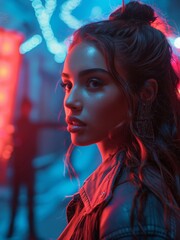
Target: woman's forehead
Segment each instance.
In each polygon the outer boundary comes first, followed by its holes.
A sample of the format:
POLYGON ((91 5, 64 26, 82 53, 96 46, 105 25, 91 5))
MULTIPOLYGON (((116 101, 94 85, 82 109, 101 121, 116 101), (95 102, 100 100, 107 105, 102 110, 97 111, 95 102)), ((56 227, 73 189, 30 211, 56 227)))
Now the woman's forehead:
POLYGON ((103 55, 98 48, 94 45, 90 43, 84 42, 82 42, 77 44, 69 51, 65 60, 63 71, 64 72, 68 73, 73 72, 78 72, 86 69, 97 68, 101 68, 105 70, 107 70, 107 67, 105 59, 103 55))

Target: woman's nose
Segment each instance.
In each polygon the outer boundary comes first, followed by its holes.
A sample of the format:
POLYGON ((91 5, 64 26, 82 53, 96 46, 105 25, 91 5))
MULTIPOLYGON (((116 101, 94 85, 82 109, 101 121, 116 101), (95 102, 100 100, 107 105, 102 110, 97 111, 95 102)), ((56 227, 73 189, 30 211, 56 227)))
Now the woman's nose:
POLYGON ((72 88, 69 94, 67 94, 69 95, 65 97, 64 101, 64 105, 65 107, 70 109, 73 110, 80 111, 82 108, 82 103, 81 94, 80 90, 73 88, 72 88))

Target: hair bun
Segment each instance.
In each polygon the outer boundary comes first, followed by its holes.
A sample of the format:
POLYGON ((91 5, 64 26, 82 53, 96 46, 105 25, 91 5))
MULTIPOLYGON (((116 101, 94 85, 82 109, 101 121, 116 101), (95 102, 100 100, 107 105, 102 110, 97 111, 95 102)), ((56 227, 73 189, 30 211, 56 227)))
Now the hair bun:
POLYGON ((136 1, 134 1, 129 3, 124 6, 119 8, 112 13, 111 14, 109 18, 111 20, 119 20, 132 21, 132 20, 144 23, 149 24, 149 25, 155 21, 156 19, 154 12, 154 10, 149 6, 145 4, 142 4, 136 1))

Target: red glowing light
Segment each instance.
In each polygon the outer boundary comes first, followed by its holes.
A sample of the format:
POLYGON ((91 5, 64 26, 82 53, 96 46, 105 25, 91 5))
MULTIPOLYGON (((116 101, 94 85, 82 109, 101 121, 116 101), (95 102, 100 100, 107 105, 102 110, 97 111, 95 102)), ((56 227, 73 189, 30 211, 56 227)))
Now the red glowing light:
POLYGON ((14 49, 14 45, 12 44, 12 40, 8 39, 4 39, 5 41, 1 46, 1 54, 5 55, 6 56, 12 54, 14 49))
POLYGON ((6 96, 5 92, 0 92, 0 105, 5 104, 6 98, 6 96))
POLYGON ((0 80, 3 81, 1 80, 9 78, 10 74, 10 67, 8 62, 6 61, 0 61, 0 80))
POLYGON ((21 63, 22 57, 19 52, 19 48, 23 40, 23 36, 17 32, 7 30, 0 28, 0 158, 1 160, 0 165, 1 169, 5 167, 4 163, 8 160, 11 155, 12 151, 12 134, 14 130, 12 123, 12 119, 15 99, 18 80, 21 63))

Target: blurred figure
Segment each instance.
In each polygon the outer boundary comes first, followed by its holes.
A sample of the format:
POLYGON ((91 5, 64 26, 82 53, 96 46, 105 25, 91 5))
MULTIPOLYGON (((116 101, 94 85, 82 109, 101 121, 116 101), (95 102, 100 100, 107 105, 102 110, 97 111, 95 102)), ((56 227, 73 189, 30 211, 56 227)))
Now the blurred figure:
POLYGON ((34 190, 35 182, 35 170, 33 164, 33 160, 38 154, 38 135, 39 131, 43 128, 55 128, 59 130, 65 130, 65 127, 61 126, 56 122, 32 122, 29 117, 32 109, 32 103, 28 98, 24 98, 22 102, 20 111, 20 115, 19 119, 15 122, 14 145, 14 149, 11 160, 13 173, 12 178, 12 193, 11 210, 10 223, 7 235, 8 238, 12 237, 14 232, 15 220, 16 215, 18 207, 18 200, 21 187, 25 186, 27 193, 28 216, 29 234, 29 240, 36 240, 37 238, 35 228, 34 203, 35 188, 34 190))
POLYGON ((18 199, 21 186, 23 185, 27 188, 28 209, 28 213, 29 233, 30 239, 36 239, 35 229, 34 222, 34 189, 35 173, 34 168, 32 162, 34 158, 37 154, 37 135, 39 127, 30 121, 29 116, 32 108, 32 104, 28 98, 24 98, 21 107, 21 113, 20 117, 16 122, 14 138, 14 150, 12 158, 13 177, 12 178, 12 205, 10 223, 8 234, 8 237, 12 237, 14 229, 15 217, 17 212, 18 204, 18 199))

